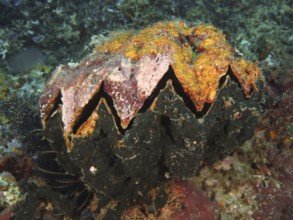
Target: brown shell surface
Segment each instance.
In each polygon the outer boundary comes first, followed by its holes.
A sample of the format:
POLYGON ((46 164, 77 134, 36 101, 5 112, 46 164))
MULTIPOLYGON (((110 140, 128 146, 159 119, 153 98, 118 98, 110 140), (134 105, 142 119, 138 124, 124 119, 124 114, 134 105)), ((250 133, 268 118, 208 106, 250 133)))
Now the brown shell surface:
POLYGON ((175 76, 181 85, 185 93, 193 103, 197 111, 201 111, 206 103, 213 103, 219 91, 219 81, 228 71, 229 66, 242 88, 245 96, 249 97, 252 90, 257 91, 256 82, 261 76, 261 72, 256 63, 249 62, 242 58, 236 57, 234 50, 227 42, 224 35, 215 27, 208 25, 195 26, 179 21, 172 22, 161 22, 137 32, 126 32, 113 36, 106 42, 97 46, 91 54, 74 67, 67 65, 58 66, 54 71, 51 78, 47 83, 43 94, 40 100, 40 107, 42 120, 44 127, 48 118, 56 111, 61 111, 65 138, 73 135, 90 133, 94 126, 98 116, 91 116, 84 123, 81 127, 88 130, 79 129, 74 131, 75 125, 89 102, 101 92, 111 97, 114 108, 120 121, 120 126, 125 129, 143 106, 146 99, 150 96, 170 67, 173 69, 175 76))

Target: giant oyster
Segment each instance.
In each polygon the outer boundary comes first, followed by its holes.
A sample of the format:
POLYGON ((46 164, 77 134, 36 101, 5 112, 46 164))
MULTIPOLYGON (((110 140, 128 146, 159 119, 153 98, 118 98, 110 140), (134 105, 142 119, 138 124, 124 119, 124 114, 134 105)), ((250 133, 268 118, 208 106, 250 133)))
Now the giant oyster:
POLYGON ((173 178, 187 178, 195 175, 203 162, 214 161, 252 137, 257 117, 262 110, 262 93, 258 91, 261 86, 261 72, 256 63, 249 62, 239 56, 227 42, 221 31, 209 25, 194 26, 180 21, 161 22, 137 32, 133 31, 125 32, 109 36, 109 40, 96 46, 93 52, 76 65, 60 65, 53 72, 40 100, 40 110, 45 135, 58 154, 57 158, 59 163, 68 173, 79 174, 85 185, 101 198, 122 201, 126 205, 145 198, 146 193, 152 188, 160 185, 173 178))

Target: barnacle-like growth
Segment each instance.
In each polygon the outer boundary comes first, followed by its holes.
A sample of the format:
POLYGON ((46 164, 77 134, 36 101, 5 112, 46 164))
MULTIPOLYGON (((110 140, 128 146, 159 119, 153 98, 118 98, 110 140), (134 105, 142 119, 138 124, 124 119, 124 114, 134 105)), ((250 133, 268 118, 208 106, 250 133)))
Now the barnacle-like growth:
POLYGON ((256 82, 260 77, 260 70, 256 64, 235 56, 235 51, 227 42, 222 32, 210 25, 193 26, 180 21, 161 22, 137 32, 131 31, 114 36, 104 43, 96 46, 92 54, 73 67, 69 65, 57 67, 47 85, 40 101, 42 121, 44 125, 49 117, 57 110, 62 112, 62 121, 64 125, 64 136, 70 151, 70 139, 76 135, 86 135, 91 134, 99 117, 97 111, 93 111, 86 119, 82 119, 82 113, 86 110, 89 103, 100 95, 99 105, 103 102, 108 106, 105 96, 110 96, 117 115, 119 126, 123 129, 127 129, 129 124, 141 108, 170 68, 174 71, 174 75, 182 87, 184 92, 194 105, 194 111, 200 112, 206 103, 213 103, 220 89, 219 81, 228 71, 229 67, 241 86, 245 96, 249 97, 252 90, 257 91, 256 82))

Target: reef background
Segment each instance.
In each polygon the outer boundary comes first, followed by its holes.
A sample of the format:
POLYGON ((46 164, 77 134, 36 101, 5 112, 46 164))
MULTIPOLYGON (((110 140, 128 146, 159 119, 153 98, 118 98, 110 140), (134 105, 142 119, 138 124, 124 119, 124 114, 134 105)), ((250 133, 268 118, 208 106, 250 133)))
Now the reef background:
POLYGON ((42 180, 34 175, 34 152, 30 146, 36 144, 34 138, 40 127, 37 105, 39 96, 52 68, 58 64, 79 60, 93 48, 93 44, 103 41, 109 32, 143 27, 161 20, 181 19, 197 24, 205 23, 214 25, 225 33, 232 44, 248 59, 259 62, 266 80, 265 92, 272 98, 268 109, 260 121, 254 137, 237 151, 218 162, 204 166, 198 177, 193 178, 193 183, 217 202, 220 219, 292 219, 293 202, 292 187, 293 178, 292 139, 293 135, 292 100, 293 74, 293 37, 292 32, 293 6, 291 1, 281 0, 240 1, 214 0, 207 1, 169 0, 151 0, 87 1, 60 1, 46 0, 42 1, 24 0, 0 0, 0 149, 0 219, 21 219, 26 209, 28 218, 32 216, 38 220, 49 216, 55 220, 65 215, 62 209, 71 209, 61 205, 68 202, 66 198, 62 200, 57 192, 53 192, 42 180), (58 204, 51 203, 58 199, 58 204))

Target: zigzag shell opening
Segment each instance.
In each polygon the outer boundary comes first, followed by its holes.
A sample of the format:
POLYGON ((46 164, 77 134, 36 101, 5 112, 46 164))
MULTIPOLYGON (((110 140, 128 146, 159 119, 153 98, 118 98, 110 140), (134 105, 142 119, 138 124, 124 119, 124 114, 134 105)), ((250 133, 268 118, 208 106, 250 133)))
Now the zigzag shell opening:
POLYGON ((257 64, 235 57, 233 48, 227 43, 223 34, 214 27, 201 25, 197 27, 181 22, 174 22, 160 22, 135 34, 123 33, 103 44, 97 46, 95 52, 83 60, 76 67, 62 66, 57 67, 47 85, 40 102, 43 125, 46 126, 46 120, 56 112, 61 112, 64 129, 64 136, 69 146, 73 136, 78 135, 86 136, 92 133, 95 124, 98 119, 97 108, 103 103, 105 104, 116 123, 117 130, 123 133, 131 124, 137 113, 147 105, 152 103, 159 91, 165 88, 160 85, 166 83, 170 78, 176 90, 194 114, 203 116, 215 100, 223 84, 221 80, 228 74, 237 79, 246 97, 250 96, 252 90, 257 91, 256 82, 261 76, 257 64))

